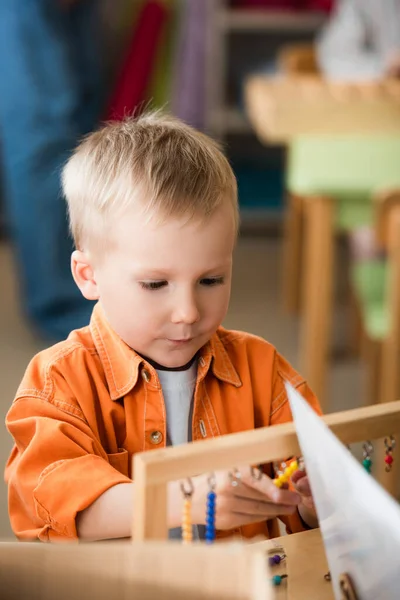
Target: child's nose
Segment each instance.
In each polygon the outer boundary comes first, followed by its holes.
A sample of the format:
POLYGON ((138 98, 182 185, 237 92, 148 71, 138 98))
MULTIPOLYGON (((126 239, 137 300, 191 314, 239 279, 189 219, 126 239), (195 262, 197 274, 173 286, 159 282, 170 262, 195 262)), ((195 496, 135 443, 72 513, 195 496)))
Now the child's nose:
POLYGON ((185 292, 187 293, 182 294, 177 298, 175 298, 173 310, 171 320, 174 323, 180 323, 191 324, 195 323, 200 320, 200 315, 195 296, 193 293, 189 293, 185 292))

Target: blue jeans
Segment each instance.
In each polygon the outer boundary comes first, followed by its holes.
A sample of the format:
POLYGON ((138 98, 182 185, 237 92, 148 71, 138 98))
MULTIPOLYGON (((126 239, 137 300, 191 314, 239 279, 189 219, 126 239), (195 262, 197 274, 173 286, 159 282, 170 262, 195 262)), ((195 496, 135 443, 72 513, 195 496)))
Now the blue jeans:
POLYGON ((93 304, 84 299, 74 282, 70 270, 70 258, 72 242, 69 236, 65 202, 60 192, 60 169, 81 136, 91 130, 96 125, 101 109, 101 88, 94 12, 97 1, 83 0, 68 10, 62 8, 59 0, 0 0, 0 71, 2 79, 0 98, 0 138, 3 173, 2 180, 7 221, 15 249, 24 311, 33 324, 42 335, 53 340, 64 339, 72 329, 87 325, 93 304))

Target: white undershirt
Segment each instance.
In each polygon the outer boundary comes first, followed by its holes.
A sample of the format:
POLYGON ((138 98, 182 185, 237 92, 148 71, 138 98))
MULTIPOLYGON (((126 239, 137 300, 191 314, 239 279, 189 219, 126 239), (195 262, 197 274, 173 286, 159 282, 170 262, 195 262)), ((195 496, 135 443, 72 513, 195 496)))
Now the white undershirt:
MULTIPOLYGON (((162 389, 166 411, 167 429, 167 445, 175 446, 192 441, 192 433, 191 420, 193 399, 197 375, 197 361, 195 361, 188 370, 180 371, 171 371, 156 369, 162 389)), ((204 537, 204 526, 199 526, 193 525, 193 539, 197 540, 204 537)), ((169 529, 169 539, 181 539, 181 528, 169 529)))
POLYGON ((190 420, 192 402, 196 383, 197 371, 197 360, 187 370, 181 371, 177 371, 157 370, 158 377, 162 388, 166 411, 167 431, 167 439, 168 445, 174 446, 186 443, 191 440, 192 436, 191 419, 190 420))

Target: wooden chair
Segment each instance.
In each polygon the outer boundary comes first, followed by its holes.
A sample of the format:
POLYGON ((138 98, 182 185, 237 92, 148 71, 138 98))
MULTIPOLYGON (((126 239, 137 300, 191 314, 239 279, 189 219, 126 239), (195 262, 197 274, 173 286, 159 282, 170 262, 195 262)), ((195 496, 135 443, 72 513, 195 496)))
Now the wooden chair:
POLYGON ((288 200, 285 224, 282 286, 284 307, 291 312, 303 311, 303 320, 299 351, 301 370, 327 410, 326 381, 330 348, 330 334, 333 306, 334 238, 355 228, 372 223, 371 193, 377 189, 400 184, 400 83, 391 81, 370 85, 328 83, 316 76, 298 76, 272 80, 266 77, 250 77, 246 86, 246 103, 249 119, 261 141, 267 143, 284 143, 288 146, 287 165, 287 177, 288 200))

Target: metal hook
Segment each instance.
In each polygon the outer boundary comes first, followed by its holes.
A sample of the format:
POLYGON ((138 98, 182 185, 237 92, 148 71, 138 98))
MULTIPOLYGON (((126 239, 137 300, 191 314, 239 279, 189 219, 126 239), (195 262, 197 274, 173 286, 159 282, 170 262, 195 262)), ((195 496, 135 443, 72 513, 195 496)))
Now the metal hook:
POLYGON ((211 491, 214 491, 216 487, 216 478, 214 473, 211 473, 208 477, 208 479, 207 479, 209 487, 211 491))
POLYGON ((372 443, 368 440, 363 445, 363 457, 366 458, 370 456, 373 452, 373 447, 372 443))
POLYGON ((393 435, 391 435, 390 438, 386 437, 385 436, 384 442, 385 446, 388 451, 392 451, 395 449, 396 445, 396 441, 393 435))
POLYGON ((236 487, 239 485, 241 478, 241 474, 239 470, 237 469, 235 469, 231 472, 229 472, 229 479, 230 477, 232 487, 236 487))
POLYGON ((191 478, 187 478, 184 482, 181 482, 180 487, 183 494, 186 499, 190 499, 194 492, 194 487, 191 478), (185 487, 185 483, 189 486, 186 489, 185 487))

